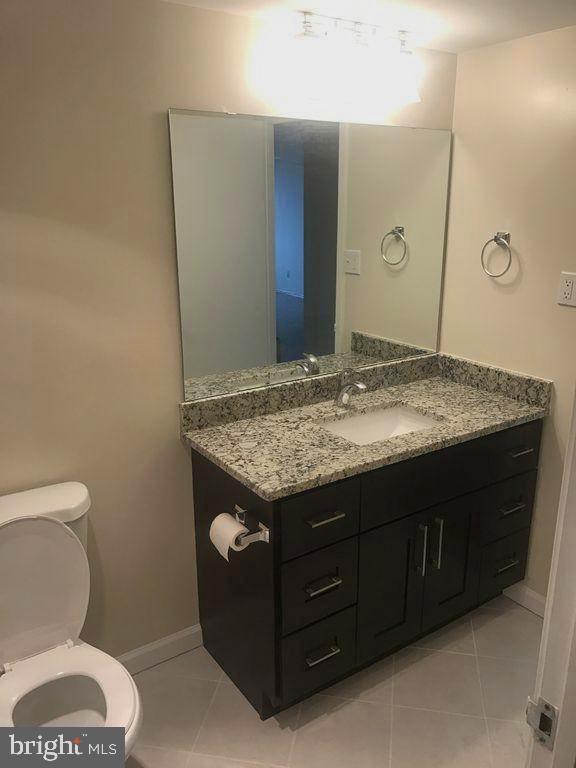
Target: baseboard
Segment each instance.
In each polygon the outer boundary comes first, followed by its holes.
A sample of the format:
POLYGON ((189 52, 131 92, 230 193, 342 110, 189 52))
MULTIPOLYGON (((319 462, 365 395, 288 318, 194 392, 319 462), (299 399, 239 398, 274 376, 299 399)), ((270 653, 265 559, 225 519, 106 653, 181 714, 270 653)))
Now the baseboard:
POLYGON ((118 657, 119 661, 126 667, 131 674, 135 674, 181 654, 194 649, 202 645, 202 633, 201 628, 198 624, 157 640, 128 652, 118 657))
POLYGON ((509 598, 542 618, 544 616, 546 597, 529 588, 521 582, 504 590, 504 594, 509 598))

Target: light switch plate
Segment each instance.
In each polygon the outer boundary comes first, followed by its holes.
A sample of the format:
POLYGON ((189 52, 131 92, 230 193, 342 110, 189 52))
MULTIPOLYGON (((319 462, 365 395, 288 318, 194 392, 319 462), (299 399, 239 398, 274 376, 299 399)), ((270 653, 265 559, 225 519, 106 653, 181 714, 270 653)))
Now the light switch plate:
POLYGON ((344 255, 344 271, 346 274, 359 275, 361 274, 361 251, 357 250, 345 250, 344 255))
POLYGON ((557 304, 576 307, 576 273, 568 272, 561 272, 557 296, 557 304))

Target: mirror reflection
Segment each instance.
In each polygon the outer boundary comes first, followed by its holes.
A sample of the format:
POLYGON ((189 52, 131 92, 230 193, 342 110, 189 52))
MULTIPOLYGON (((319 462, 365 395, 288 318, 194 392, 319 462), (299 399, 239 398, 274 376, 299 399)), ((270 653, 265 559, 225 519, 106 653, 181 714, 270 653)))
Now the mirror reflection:
POLYGON ((179 282, 185 399, 189 400, 222 394, 436 351, 442 274, 451 135, 449 131, 225 115, 171 109, 169 113, 179 282))

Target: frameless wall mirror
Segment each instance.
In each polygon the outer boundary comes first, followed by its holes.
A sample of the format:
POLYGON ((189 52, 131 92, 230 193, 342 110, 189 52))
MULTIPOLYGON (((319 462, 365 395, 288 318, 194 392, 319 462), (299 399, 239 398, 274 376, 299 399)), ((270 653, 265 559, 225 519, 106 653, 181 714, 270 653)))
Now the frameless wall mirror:
POLYGON ((189 400, 240 391, 304 377, 436 351, 442 278, 451 135, 450 131, 322 122, 169 110, 181 318, 185 399, 189 400))

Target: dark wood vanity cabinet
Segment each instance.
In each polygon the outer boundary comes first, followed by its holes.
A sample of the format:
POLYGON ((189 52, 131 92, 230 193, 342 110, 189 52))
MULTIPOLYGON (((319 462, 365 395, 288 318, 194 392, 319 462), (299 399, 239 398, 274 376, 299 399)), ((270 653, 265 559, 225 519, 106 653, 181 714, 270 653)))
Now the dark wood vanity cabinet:
POLYGON ((193 452, 194 489, 200 613, 205 646, 264 718, 460 616, 524 577, 525 572, 541 435, 541 421, 534 421, 274 502, 265 501, 201 456, 193 452), (208 533, 211 520, 222 511, 233 512, 236 503, 247 510, 247 527, 257 531, 259 521, 270 529, 270 544, 257 543, 231 555, 228 564, 210 543, 208 533))
POLYGON ((478 604, 480 550, 478 544, 478 517, 473 503, 465 496, 429 510, 377 528, 361 536, 360 587, 358 606, 358 657, 360 664, 369 661, 462 614, 478 604))
POLYGON ((424 513, 416 514, 361 535, 360 592, 358 607, 358 657, 361 664, 410 641, 421 633, 460 615, 477 604, 478 596, 479 555, 475 537, 476 519, 471 507, 460 500, 454 500, 424 513))

